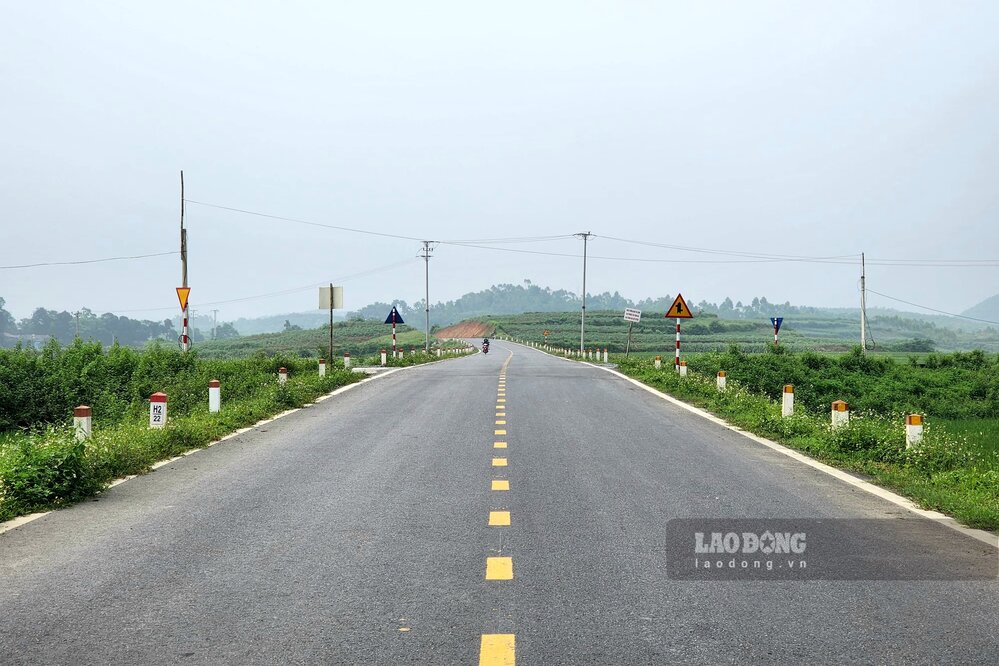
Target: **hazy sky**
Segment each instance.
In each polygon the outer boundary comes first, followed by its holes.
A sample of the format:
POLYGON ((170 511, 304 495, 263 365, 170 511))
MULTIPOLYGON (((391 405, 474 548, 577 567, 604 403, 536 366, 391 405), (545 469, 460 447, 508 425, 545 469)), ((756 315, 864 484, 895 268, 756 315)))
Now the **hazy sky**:
MULTIPOLYGON (((867 252, 869 286, 886 294, 956 313, 999 290, 999 2, 981 2, 453 2, 5 2, 0 10, 0 200, 3 229, 0 266, 169 252, 178 249, 180 169, 185 171, 188 199, 325 224, 435 240, 563 236, 591 230, 590 255, 588 269, 588 292, 618 291, 634 299, 680 291, 693 300, 766 296, 771 302, 839 306, 858 304, 858 264, 756 261, 744 257, 625 244, 610 237, 723 251, 857 260, 867 252), (894 259, 993 259, 990 267, 880 265, 894 259)), ((220 319, 314 309, 319 282, 343 283, 348 309, 383 300, 423 298, 423 264, 416 241, 359 234, 188 204, 192 307, 219 310, 220 319), (235 301, 284 290, 284 295, 235 301)), ((82 307, 158 319, 175 314, 181 261, 174 255, 101 264, 0 270, 0 294, 16 317, 28 316, 35 306, 72 310, 82 307)), ((581 259, 442 244, 430 262, 432 303, 497 283, 530 281, 579 292, 581 259)), ((501 245, 502 248, 580 255, 580 239, 501 245)), ((872 294, 870 305, 898 305, 872 294)))

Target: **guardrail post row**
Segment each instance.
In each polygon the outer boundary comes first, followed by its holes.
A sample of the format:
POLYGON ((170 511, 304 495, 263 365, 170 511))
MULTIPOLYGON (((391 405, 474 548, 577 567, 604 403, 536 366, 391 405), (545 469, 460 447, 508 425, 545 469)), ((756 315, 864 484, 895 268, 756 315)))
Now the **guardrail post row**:
POLYGON ((220 410, 220 381, 216 379, 211 379, 208 386, 209 410, 210 413, 218 413, 220 410))
POLYGON ((921 442, 923 435, 923 417, 919 414, 911 414, 906 416, 906 447, 911 448, 917 445, 921 442))
POLYGON ((654 360, 654 365, 656 370, 662 369, 661 368, 661 356, 657 355, 654 360))
POLYGON ((279 384, 286 384, 288 377, 288 371, 285 367, 280 367, 278 373, 278 380, 279 384))
POLYGON ((326 359, 320 357, 318 369, 320 377, 326 377, 326 359))
POLYGON ((167 422, 168 415, 167 408, 168 397, 166 393, 158 392, 151 395, 150 400, 150 411, 149 428, 164 428, 167 422))
POLYGON ((788 417, 793 415, 794 407, 794 392, 793 385, 788 384, 783 387, 782 400, 782 410, 781 408, 782 417, 788 417))
POLYGON ((380 362, 381 366, 386 366, 387 364, 387 351, 386 349, 382 349, 380 353, 380 362))
POLYGON ((686 377, 688 372, 687 367, 687 362, 682 360, 681 359, 679 366, 679 375, 682 377, 686 377))
POLYGON ((832 403, 831 414, 831 425, 834 430, 847 426, 849 422, 849 412, 848 403, 841 400, 837 400, 832 403))
POLYGON ((726 391, 727 387, 727 375, 726 371, 720 370, 717 374, 716 380, 716 384, 718 391, 726 391))
POLYGON ((73 420, 76 442, 85 441, 90 439, 92 435, 92 410, 90 406, 85 405, 81 405, 74 408, 74 420, 73 420))

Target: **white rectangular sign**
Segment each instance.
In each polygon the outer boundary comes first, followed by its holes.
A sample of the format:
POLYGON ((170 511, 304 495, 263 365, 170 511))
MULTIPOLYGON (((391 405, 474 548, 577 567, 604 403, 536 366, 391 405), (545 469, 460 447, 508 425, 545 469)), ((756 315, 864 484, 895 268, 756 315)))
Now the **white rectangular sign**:
POLYGON ((332 307, 331 304, 331 287, 320 287, 319 296, 319 309, 329 310, 330 309, 343 309, 343 287, 335 286, 332 289, 332 307))
POLYGON ((631 322, 639 322, 641 318, 641 310, 634 309, 630 308, 626 308, 624 312, 624 320, 631 322))

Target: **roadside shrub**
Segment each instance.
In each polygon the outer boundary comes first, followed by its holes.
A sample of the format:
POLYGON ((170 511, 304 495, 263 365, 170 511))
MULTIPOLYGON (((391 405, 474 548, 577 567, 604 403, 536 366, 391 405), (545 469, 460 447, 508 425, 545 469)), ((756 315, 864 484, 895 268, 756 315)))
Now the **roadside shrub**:
POLYGON ((27 435, 8 445, 3 467, 0 471, 0 521, 26 511, 76 501, 97 491, 101 486, 91 473, 84 443, 75 441, 73 431, 62 428, 27 435))

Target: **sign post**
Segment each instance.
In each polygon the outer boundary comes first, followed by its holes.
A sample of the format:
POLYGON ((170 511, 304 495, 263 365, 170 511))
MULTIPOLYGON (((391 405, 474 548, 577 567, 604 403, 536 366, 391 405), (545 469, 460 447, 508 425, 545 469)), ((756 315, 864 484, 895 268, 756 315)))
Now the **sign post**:
POLYGON ((393 358, 397 358, 397 349, 396 326, 398 324, 404 324, 405 322, 399 314, 395 305, 392 308, 384 323, 392 325, 392 338, 393 358))
POLYGON ((634 323, 640 322, 641 316, 641 310, 630 308, 625 308, 623 319, 629 322, 628 336, 626 346, 626 357, 628 357, 630 353, 630 346, 632 338, 632 331, 634 323))
POLYGON ((320 287, 319 300, 319 309, 329 309, 330 320, 329 339, 329 353, 328 357, 332 364, 333 356, 333 343, 334 309, 343 309, 343 287, 335 287, 331 282, 329 287, 320 287))
POLYGON ((680 319, 687 319, 694 317, 684 300, 679 292, 676 298, 664 318, 674 317, 676 321, 675 371, 679 372, 680 364, 680 319))
POLYGON ((774 340, 775 348, 778 344, 778 333, 782 325, 783 317, 771 317, 770 320, 774 330, 774 340))

